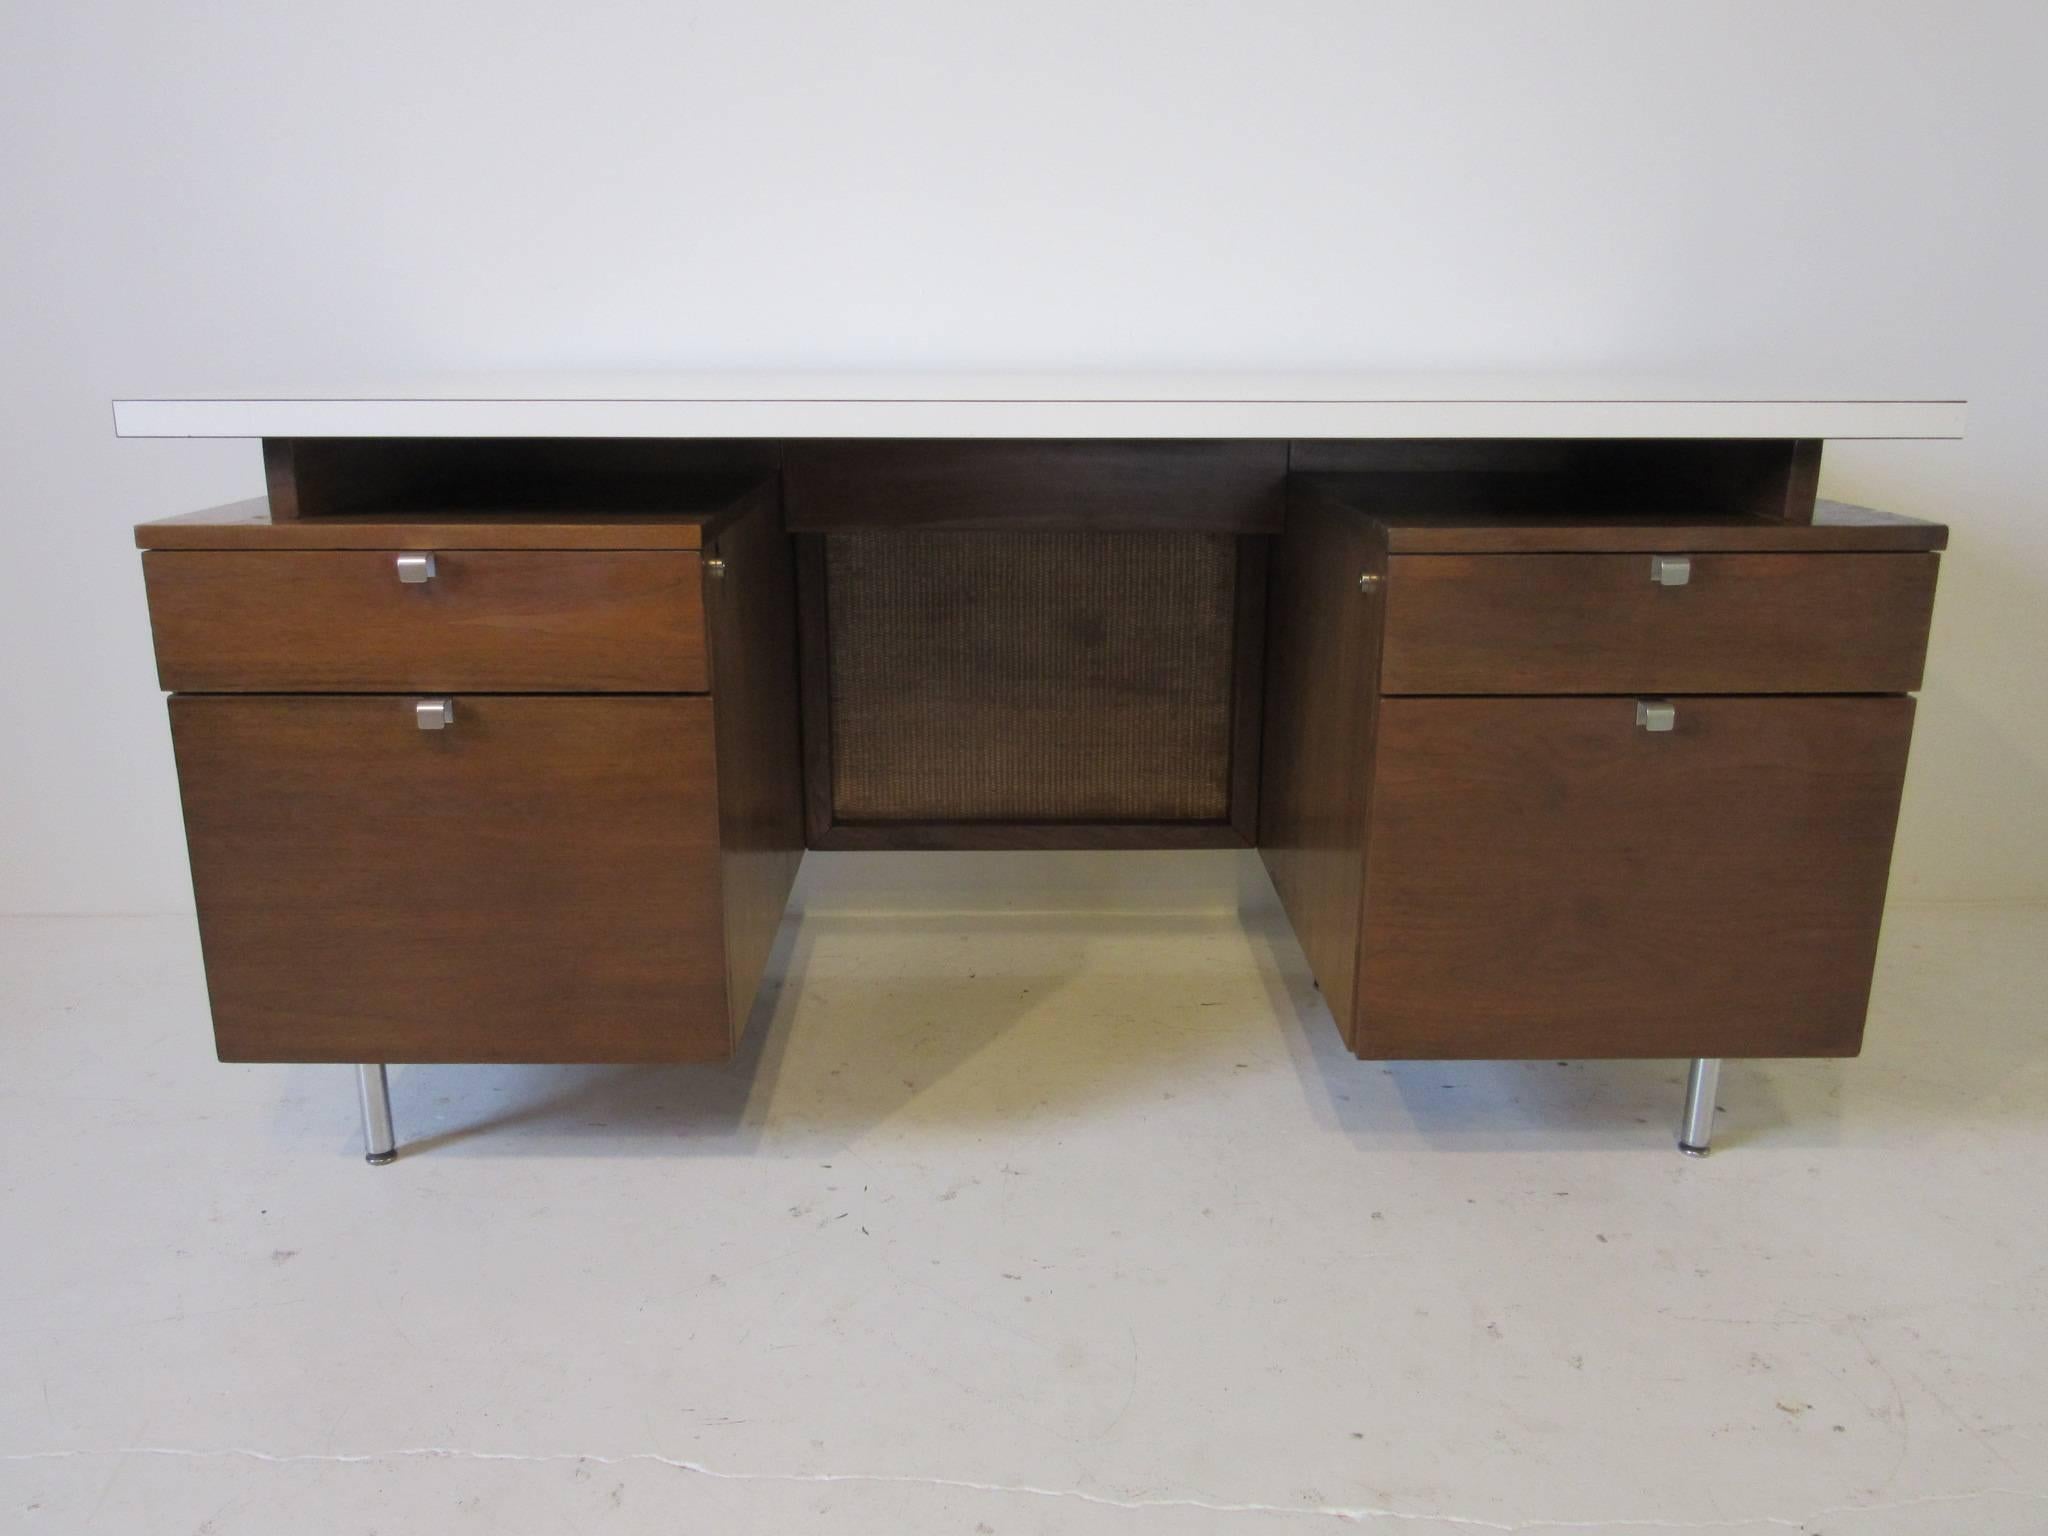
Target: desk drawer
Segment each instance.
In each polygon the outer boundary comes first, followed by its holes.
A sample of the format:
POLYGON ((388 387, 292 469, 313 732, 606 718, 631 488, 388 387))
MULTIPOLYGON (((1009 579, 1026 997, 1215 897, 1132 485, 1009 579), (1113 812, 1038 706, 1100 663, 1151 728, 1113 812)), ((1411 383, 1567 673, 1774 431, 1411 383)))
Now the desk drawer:
POLYGON ((452 721, 421 730, 417 696, 176 696, 170 714, 217 1047, 222 1060, 607 1062, 717 1059, 730 1051, 711 699, 685 697, 452 696, 452 721))
POLYGON ((1860 1045, 1915 704, 1906 697, 1676 698, 1670 730, 1641 729, 1631 698, 1393 698, 1381 705, 1369 818, 1354 1050, 1365 1058, 1667 1057, 1855 1054, 1860 1045))
POLYGON ((1905 693, 1920 685, 1938 566, 1933 553, 1692 554, 1683 585, 1660 584, 1652 563, 1672 557, 1632 554, 1407 555, 1389 559, 1382 692, 1391 694, 1905 693))
POLYGON ((708 687, 699 555, 684 551, 450 551, 433 553, 430 577, 402 580, 399 561, 423 558, 394 551, 324 551, 150 551, 143 558, 161 682, 165 690, 187 692, 447 691, 698 692, 708 687))

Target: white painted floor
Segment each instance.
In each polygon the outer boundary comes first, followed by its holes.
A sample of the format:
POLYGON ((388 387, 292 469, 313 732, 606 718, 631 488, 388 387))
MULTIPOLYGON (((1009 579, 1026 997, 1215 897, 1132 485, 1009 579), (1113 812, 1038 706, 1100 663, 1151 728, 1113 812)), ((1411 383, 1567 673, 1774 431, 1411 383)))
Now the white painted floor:
POLYGON ((1372 1065, 1345 1054, 1252 860, 1234 855, 812 856, 785 984, 763 1007, 747 1059, 724 1069, 406 1068, 392 1073, 403 1154, 384 1170, 364 1166, 347 1069, 215 1065, 189 919, 7 920, 0 936, 0 1529, 34 1532, 642 1532, 1135 1533, 1780 1530, 1850 1536, 2048 1531, 2047 912, 1900 908, 1889 920, 1866 1058, 1849 1063, 1730 1063, 1719 1152, 1697 1163, 1672 1150, 1683 1063, 1372 1065))

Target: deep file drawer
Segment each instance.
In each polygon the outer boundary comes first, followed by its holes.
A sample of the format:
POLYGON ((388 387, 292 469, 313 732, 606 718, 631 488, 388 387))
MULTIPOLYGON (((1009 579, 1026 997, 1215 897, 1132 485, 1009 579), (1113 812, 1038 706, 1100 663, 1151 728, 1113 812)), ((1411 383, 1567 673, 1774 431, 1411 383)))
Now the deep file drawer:
POLYGON ((723 1058, 731 1049, 711 698, 451 695, 452 719, 422 730, 417 696, 174 696, 170 715, 218 1053, 225 1061, 667 1061, 723 1058))
POLYGON ((415 690, 534 692, 700 692, 708 687, 701 558, 694 552, 658 550, 252 551, 147 551, 143 563, 162 687, 179 692, 355 692, 415 690))
POLYGON ((1678 698, 1667 729, 1643 729, 1628 698, 1388 698, 1380 705, 1369 811, 1353 1050, 1366 1058, 1667 1057, 1855 1054, 1862 1034, 1915 704, 1909 697, 1678 698))
POLYGON ((1921 682, 1938 566, 1934 553, 1708 553, 1690 555, 1580 554, 1395 555, 1387 562, 1383 694, 1905 693, 1921 682))

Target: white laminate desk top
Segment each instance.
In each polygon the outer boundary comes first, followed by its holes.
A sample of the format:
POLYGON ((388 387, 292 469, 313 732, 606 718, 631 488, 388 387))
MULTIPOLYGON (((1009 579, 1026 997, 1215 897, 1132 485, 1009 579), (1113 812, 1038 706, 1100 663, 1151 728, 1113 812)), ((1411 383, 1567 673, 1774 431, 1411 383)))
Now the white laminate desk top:
POLYGON ((210 393, 116 400, 115 428, 122 437, 829 438, 1605 438, 1928 439, 1962 436, 1965 404, 1954 398, 1731 387, 1692 380, 1186 372, 1169 374, 759 373, 486 374, 383 382, 371 387, 210 393))

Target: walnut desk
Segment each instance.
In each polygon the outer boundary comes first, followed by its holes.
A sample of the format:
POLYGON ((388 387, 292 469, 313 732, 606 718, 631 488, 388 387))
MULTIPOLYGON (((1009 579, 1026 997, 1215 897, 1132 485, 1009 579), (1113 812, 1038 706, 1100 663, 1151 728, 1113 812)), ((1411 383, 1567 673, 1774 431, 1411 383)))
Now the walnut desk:
POLYGON ((1343 1037, 1361 1058, 1692 1057, 1680 1146, 1707 1150, 1721 1057, 1852 1055, 1859 1051, 1945 527, 1815 499, 1824 439, 1958 437, 1960 403, 1581 384, 1309 377, 649 377, 472 381, 312 396, 119 401, 122 435, 260 439, 268 498, 137 528, 176 757, 218 1054, 223 1060, 357 1064, 371 1162, 394 1155, 385 1062, 695 1062, 728 1057, 745 1027, 804 850, 1257 847, 1343 1037))

